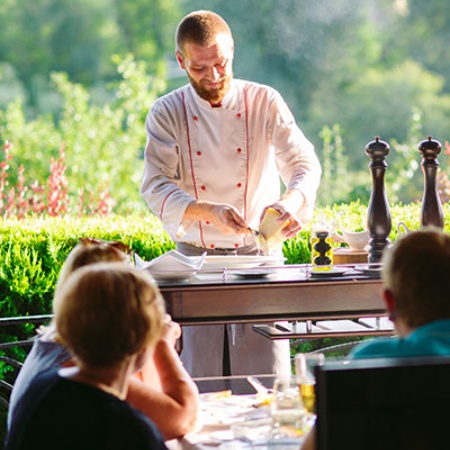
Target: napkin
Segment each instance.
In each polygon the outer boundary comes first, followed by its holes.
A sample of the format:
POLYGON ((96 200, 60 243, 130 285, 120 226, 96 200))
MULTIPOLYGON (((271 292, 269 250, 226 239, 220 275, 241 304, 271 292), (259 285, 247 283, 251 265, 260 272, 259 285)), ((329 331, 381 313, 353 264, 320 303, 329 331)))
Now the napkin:
POLYGON ((170 250, 170 251, 148 262, 145 261, 136 255, 136 265, 141 268, 146 269, 150 269, 158 271, 191 271, 189 270, 195 271, 201 269, 206 257, 206 252, 199 256, 186 256, 176 250, 170 250))

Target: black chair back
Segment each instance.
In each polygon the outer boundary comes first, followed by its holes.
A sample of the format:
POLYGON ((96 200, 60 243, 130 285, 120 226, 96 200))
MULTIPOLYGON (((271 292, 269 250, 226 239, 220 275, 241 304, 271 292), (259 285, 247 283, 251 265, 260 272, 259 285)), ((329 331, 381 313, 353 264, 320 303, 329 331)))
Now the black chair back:
POLYGON ((422 357, 420 358, 389 358, 360 360, 341 362, 330 362, 318 367, 316 371, 317 421, 317 450, 381 450, 450 449, 450 357, 422 357))

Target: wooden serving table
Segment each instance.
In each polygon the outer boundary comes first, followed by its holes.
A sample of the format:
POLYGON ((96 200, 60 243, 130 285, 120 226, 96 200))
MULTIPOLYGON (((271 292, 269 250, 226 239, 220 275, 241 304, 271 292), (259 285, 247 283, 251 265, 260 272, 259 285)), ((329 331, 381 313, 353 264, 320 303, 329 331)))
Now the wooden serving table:
POLYGON ((165 300, 167 310, 174 320, 183 325, 203 325, 237 323, 253 323, 256 331, 272 339, 301 338, 310 338, 392 334, 392 325, 386 317, 386 311, 380 293, 381 282, 379 278, 364 275, 347 266, 343 276, 311 276, 307 265, 285 265, 278 268, 272 273, 259 276, 256 268, 253 276, 251 270, 239 272, 225 269, 219 273, 209 273, 201 271, 195 276, 186 281, 173 281, 159 282, 160 289, 165 300), (287 321, 287 323, 267 325, 265 322, 287 321))

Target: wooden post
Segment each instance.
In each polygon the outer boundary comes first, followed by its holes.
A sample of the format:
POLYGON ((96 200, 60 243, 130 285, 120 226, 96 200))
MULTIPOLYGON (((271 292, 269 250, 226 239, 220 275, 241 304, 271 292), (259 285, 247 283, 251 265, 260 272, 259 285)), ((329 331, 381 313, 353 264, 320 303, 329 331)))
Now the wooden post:
POLYGON ((368 143, 365 148, 366 153, 370 159, 369 168, 372 175, 372 187, 367 216, 368 230, 370 235, 368 263, 380 263, 384 248, 390 243, 388 237, 391 231, 391 219, 388 202, 385 192, 384 177, 387 166, 386 157, 389 152, 389 146, 387 142, 383 141, 376 137, 375 140, 368 143))
POLYGON ((421 220, 420 222, 422 227, 429 226, 434 226, 443 229, 444 225, 444 221, 442 207, 437 188, 436 176, 439 163, 437 156, 441 151, 442 147, 440 142, 429 136, 428 139, 419 143, 418 149, 422 156, 421 165, 424 176, 424 188, 421 211, 421 220))

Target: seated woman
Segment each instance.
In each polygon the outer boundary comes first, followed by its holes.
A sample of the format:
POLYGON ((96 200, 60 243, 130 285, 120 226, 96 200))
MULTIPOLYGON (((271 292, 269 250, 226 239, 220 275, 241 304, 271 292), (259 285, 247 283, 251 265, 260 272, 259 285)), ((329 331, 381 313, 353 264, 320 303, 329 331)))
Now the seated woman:
POLYGON ((5 450, 44 448, 49 449, 84 450, 105 448, 112 449, 167 449, 162 436, 154 423, 124 400, 127 394, 131 374, 137 371, 152 354, 163 330, 164 302, 152 278, 139 269, 119 263, 101 263, 78 269, 67 279, 55 295, 53 306, 58 336, 73 355, 76 366, 61 368, 56 367, 40 373, 32 380, 14 411, 5 446, 5 450))
MULTIPOLYGON (((183 366, 174 346, 181 333, 180 326, 170 320, 167 314, 163 332, 156 345, 153 357, 148 359, 142 369, 131 377, 126 400, 147 415, 158 427, 166 440, 182 436, 194 428, 198 411, 198 389, 183 366)), ((8 429, 15 410, 28 386, 36 375, 49 368, 59 366, 69 366, 74 364, 67 348, 58 341, 53 320, 49 326, 41 330, 15 382, 10 401, 8 420, 8 429)), ((104 242, 92 239, 83 239, 70 252, 61 271, 57 284, 56 291, 60 290, 71 273, 80 267, 99 262, 125 262, 129 265, 128 248, 120 242, 104 242)))

